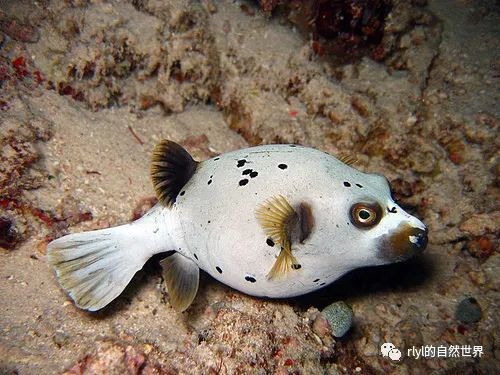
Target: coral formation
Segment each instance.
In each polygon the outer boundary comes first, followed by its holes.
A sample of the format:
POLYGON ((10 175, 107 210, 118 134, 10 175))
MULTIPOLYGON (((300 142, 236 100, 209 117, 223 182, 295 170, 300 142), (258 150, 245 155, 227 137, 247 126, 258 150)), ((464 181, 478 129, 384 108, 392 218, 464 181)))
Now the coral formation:
POLYGON ((40 42, 32 46, 31 52, 37 56, 37 64, 46 74, 49 86, 61 94, 70 96, 76 100, 85 101, 91 108, 95 109, 117 105, 127 105, 144 110, 158 104, 166 111, 181 112, 188 102, 207 101, 218 76, 217 64, 211 36, 207 31, 207 13, 195 2, 163 4, 152 1, 118 4, 112 2, 91 4, 81 3, 76 7, 70 4, 53 3, 53 19, 42 28, 40 42))

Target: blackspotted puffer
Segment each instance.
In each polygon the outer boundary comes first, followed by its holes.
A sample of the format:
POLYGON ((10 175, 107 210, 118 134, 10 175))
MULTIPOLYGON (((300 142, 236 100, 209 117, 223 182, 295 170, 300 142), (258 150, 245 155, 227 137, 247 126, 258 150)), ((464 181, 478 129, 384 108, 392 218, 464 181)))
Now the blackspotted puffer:
POLYGON ((68 235, 51 242, 48 247, 48 259, 55 269, 59 282, 79 307, 91 311, 103 308, 119 295, 137 272, 152 255, 159 253, 172 252, 161 262, 172 306, 179 311, 187 309, 197 294, 200 269, 233 288, 250 295, 266 297, 290 297, 304 294, 326 286, 353 269, 402 261, 424 250, 427 243, 427 228, 421 221, 407 213, 393 201, 387 179, 381 175, 364 173, 330 155, 315 149, 290 144, 258 146, 227 153, 198 163, 178 144, 164 139, 153 151, 151 175, 159 203, 137 221, 116 227, 68 235))

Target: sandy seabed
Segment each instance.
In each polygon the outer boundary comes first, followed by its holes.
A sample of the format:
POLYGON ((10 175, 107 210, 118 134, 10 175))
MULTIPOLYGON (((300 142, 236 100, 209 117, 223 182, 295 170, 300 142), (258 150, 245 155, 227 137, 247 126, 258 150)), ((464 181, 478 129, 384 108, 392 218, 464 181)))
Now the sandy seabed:
POLYGON ((272 14, 262 12, 256 2, 228 1, 0 1, 0 299, 0 374, 84 373, 279 374, 364 373, 424 374, 493 373, 499 368, 498 330, 499 272, 498 240, 500 222, 498 145, 499 89, 499 7, 495 1, 395 1, 386 18, 383 59, 374 60, 367 54, 345 62, 320 54, 294 16, 276 8, 272 14), (204 275, 196 302, 185 314, 177 314, 170 306, 156 258, 146 264, 123 294, 103 311, 92 315, 76 308, 60 288, 46 260, 46 246, 49 240, 67 233, 112 226, 138 218, 155 200, 148 173, 151 149, 163 137, 181 143, 198 161, 234 149, 268 143, 297 143, 335 154, 346 153, 358 158, 358 169, 386 175, 400 204, 429 225, 429 244, 425 254, 402 264, 356 271, 313 295, 285 301, 265 300, 245 296, 204 275), (354 311, 354 324, 347 336, 339 340, 317 324, 320 309, 337 300, 347 301, 354 311), (482 358, 460 351, 458 356, 415 358, 407 350, 424 346, 481 346, 482 358), (457 320, 456 308, 467 297, 481 310, 477 323, 457 320), (389 341, 404 352, 398 363, 380 355, 380 345, 389 341))

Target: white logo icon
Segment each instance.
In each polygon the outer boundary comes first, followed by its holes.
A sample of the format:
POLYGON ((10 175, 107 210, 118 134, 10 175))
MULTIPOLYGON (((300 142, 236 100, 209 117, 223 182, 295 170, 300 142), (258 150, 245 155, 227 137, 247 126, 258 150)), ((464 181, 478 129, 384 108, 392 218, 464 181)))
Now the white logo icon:
POLYGON ((381 352, 383 356, 383 357, 387 357, 392 349, 395 349, 395 346, 391 343, 384 343, 381 347, 381 352))
POLYGON ((395 361, 399 361, 401 358, 402 354, 400 350, 395 347, 392 343, 384 343, 381 347, 381 352, 383 356, 384 357, 388 357, 392 360, 395 361))
POLYGON ((401 351, 400 350, 395 348, 396 349, 392 349, 389 353, 389 358, 394 361, 399 361, 402 355, 401 351))

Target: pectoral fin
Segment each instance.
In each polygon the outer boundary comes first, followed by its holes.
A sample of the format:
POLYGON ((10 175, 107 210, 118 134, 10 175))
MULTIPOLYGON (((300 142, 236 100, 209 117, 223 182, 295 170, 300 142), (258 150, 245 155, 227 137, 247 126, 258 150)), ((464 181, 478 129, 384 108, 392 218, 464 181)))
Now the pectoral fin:
POLYGON ((272 279, 278 277, 286 275, 290 270, 300 268, 297 260, 292 253, 290 243, 286 247, 282 247, 280 253, 277 258, 273 266, 267 276, 268 279, 272 279))
POLYGON ((285 275, 290 270, 298 268, 298 262, 292 253, 291 244, 291 233, 295 225, 297 225, 298 216, 293 208, 283 196, 280 195, 276 197, 273 197, 257 208, 256 213, 256 218, 268 237, 272 238, 274 242, 280 244, 281 250, 279 255, 275 263, 267 276, 270 279, 285 275))
POLYGON ((184 256, 178 253, 176 253, 164 259, 160 263, 163 269, 163 276, 167 284, 168 291, 170 298, 170 302, 176 311, 180 312, 184 311, 189 307, 196 296, 199 284, 199 269, 195 262, 184 256))

